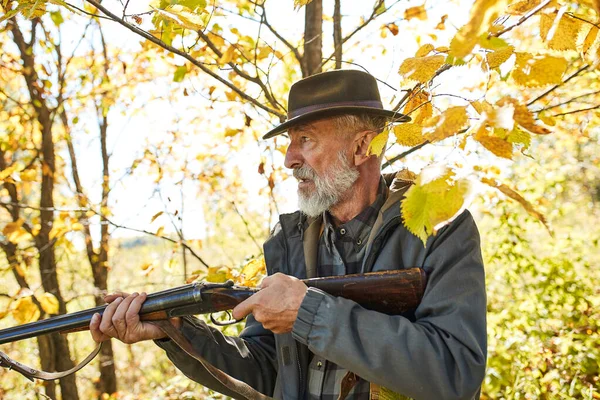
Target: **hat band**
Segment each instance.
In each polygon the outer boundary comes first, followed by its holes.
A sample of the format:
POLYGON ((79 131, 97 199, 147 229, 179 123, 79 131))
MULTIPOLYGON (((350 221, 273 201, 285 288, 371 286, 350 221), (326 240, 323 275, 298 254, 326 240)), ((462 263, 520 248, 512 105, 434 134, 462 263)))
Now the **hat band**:
POLYGON ((372 100, 368 101, 358 101, 338 102, 321 104, 308 106, 297 109, 289 112, 288 115, 288 119, 294 118, 296 117, 310 112, 337 107, 352 106, 357 106, 368 107, 372 108, 383 109, 383 104, 379 101, 372 100))

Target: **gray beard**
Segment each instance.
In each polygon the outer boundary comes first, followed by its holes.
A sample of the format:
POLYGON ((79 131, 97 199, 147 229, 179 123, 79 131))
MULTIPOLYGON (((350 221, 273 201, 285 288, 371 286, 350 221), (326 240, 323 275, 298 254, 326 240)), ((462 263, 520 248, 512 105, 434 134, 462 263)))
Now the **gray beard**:
POLYGON ((298 188, 298 205, 300 210, 309 217, 317 217, 330 208, 343 200, 343 196, 353 185, 359 177, 359 172, 354 166, 350 164, 344 152, 340 151, 337 158, 337 163, 331 166, 329 170, 325 172, 324 177, 319 177, 311 166, 305 165, 294 170, 293 175, 298 179, 309 179, 313 181, 315 185, 315 190, 309 193, 298 188))

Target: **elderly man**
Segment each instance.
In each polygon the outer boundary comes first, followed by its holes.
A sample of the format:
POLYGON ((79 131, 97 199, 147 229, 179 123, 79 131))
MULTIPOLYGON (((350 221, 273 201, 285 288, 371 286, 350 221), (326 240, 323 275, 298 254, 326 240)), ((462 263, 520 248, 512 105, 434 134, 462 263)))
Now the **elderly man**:
MULTIPOLYGON (((194 318, 171 321, 197 352, 216 367, 267 395, 280 399, 357 399, 400 398, 429 399, 477 399, 484 375, 486 358, 486 306, 484 274, 477 229, 470 214, 465 211, 427 241, 426 246, 402 226, 400 200, 411 183, 383 178, 380 171, 381 159, 368 153, 369 144, 388 121, 403 122, 409 120, 406 116, 383 109, 375 79, 362 71, 343 70, 323 73, 301 80, 292 86, 289 97, 289 120, 267 133, 265 139, 287 131, 290 139, 284 163, 298 181, 299 212, 283 215, 264 247, 268 276, 261 285, 261 291, 233 309, 234 318, 249 317, 240 337, 230 337, 194 318), (428 283, 422 302, 413 314, 391 316, 365 309, 351 300, 331 296, 317 289, 306 287, 298 278, 398 269, 420 266, 427 273, 428 283)), ((141 340, 153 339, 188 377, 226 394, 242 397, 223 386, 197 361, 179 348, 161 330, 149 323, 141 323, 137 315, 146 294, 126 296, 112 295, 103 317, 94 317, 89 328, 97 342, 115 337, 130 343, 141 340)))

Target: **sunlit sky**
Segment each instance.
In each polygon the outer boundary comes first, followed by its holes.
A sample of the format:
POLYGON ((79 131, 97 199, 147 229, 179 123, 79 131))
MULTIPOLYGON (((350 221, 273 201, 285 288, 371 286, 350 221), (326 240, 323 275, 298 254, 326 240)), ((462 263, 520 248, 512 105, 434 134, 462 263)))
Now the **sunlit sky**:
MULTIPOLYGON (((162 216, 150 225, 151 216, 165 209, 165 202, 169 203, 167 210, 173 212, 181 207, 181 195, 173 182, 166 181, 161 184, 159 194, 151 176, 146 179, 138 172, 134 178, 125 176, 116 183, 118 178, 124 176, 133 159, 147 143, 158 143, 169 130, 174 130, 173 121, 176 113, 180 123, 179 128, 185 130, 185 123, 199 115, 207 116, 207 126, 223 129, 239 127, 239 118, 211 120, 208 100, 197 94, 195 89, 208 83, 218 85, 202 74, 196 77, 187 77, 181 84, 163 79, 145 86, 146 93, 140 95, 135 104, 143 104, 142 110, 134 114, 129 110, 114 108, 109 113, 109 146, 113 189, 111 193, 113 220, 123 225, 140 229, 155 230, 163 224, 167 234, 170 230, 167 216, 162 216), (163 100, 174 84, 180 86, 181 95, 171 101, 163 100), (189 92, 190 96, 183 96, 184 87, 189 92)), ((401 21, 405 8, 423 4, 422 1, 402 2, 394 6, 393 11, 374 22, 371 28, 364 29, 345 45, 345 59, 352 59, 378 78, 399 89, 401 80, 397 70, 403 59, 413 56, 421 44, 447 45, 455 30, 468 20, 471 1, 426 1, 428 21, 401 21), (380 25, 394 21, 400 28, 397 37, 388 32, 386 39, 381 39, 380 25), (433 29, 444 14, 448 14, 447 29, 443 31, 433 29), (386 52, 382 55, 381 44, 385 46, 386 52), (427 33, 434 33, 438 38, 433 38, 427 33)), ((303 29, 303 11, 294 11, 292 1, 267 1, 269 20, 285 38, 299 38, 303 29)), ((101 166, 94 122, 90 121, 90 133, 77 143, 77 153, 87 161, 80 166, 82 178, 89 184, 95 182, 99 192, 101 166)), ((191 186, 184 191, 185 204, 184 227, 186 238, 203 238, 206 231, 203 215, 201 199, 191 186)), ((250 187, 264 184, 264 178, 258 175, 257 168, 264 145, 260 143, 247 146, 237 158, 244 172, 243 181, 250 187)), ((107 43, 129 50, 138 50, 141 38, 117 24, 106 21, 103 25, 107 43)), ((370 14, 372 1, 342 1, 343 31, 347 32, 359 23, 359 17, 370 14)), ((455 93, 460 82, 470 71, 458 67, 448 73, 437 88, 438 93, 455 93)), ((290 179, 277 189, 288 201, 280 204, 280 212, 292 212, 296 207, 295 181, 290 179)), ((393 104, 398 92, 383 84, 379 85, 385 106, 393 104)), ((148 11, 148 2, 145 0, 130 0, 128 13, 148 11)), ((189 144, 189 152, 205 143, 208 135, 198 132, 189 144)), ((256 196, 247 200, 267 214, 268 207, 265 197, 256 196)), ((68 39, 64 39, 66 49, 76 43, 82 27, 72 25, 73 35, 68 39)), ((226 21, 242 30, 254 24, 232 16, 226 21)), ((122 10, 121 2, 114 0, 107 0, 102 3, 120 16, 122 10)), ((324 47, 331 50, 331 22, 325 22, 324 47)), ((324 12, 332 13, 334 1, 324 1, 324 12)), ((115 236, 131 236, 137 233, 125 230, 117 230, 115 236)), ((437 157, 434 153, 424 154, 426 159, 437 157)), ((85 120, 77 124, 80 128, 88 124, 85 120)), ((174 63, 184 63, 175 56, 174 63)), ((143 24, 150 24, 148 16, 143 24)), ((448 157, 443 150, 440 157, 448 157)), ((250 190, 250 196, 256 191, 250 190)))

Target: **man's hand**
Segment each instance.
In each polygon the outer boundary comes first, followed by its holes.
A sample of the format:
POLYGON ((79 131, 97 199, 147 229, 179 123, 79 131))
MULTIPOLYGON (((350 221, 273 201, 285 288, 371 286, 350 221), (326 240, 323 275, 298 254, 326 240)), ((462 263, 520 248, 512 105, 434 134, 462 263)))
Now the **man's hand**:
MULTIPOLYGON (((105 341, 111 338, 115 338, 125 343, 130 344, 145 340, 156 339, 160 339, 166 337, 160 328, 148 322, 144 322, 140 321, 139 312, 147 296, 146 293, 134 293, 130 295, 122 292, 118 292, 105 296, 104 300, 109 303, 101 317, 97 312, 91 319, 89 328, 92 335, 93 340, 98 343, 105 341)), ((180 321, 172 321, 173 325, 179 327, 180 321)))
POLYGON ((308 289, 306 285, 301 281, 294 277, 280 273, 277 273, 273 275, 265 278, 262 282, 260 291, 235 307, 232 314, 235 319, 241 319, 251 313, 258 322, 262 323, 263 327, 277 334, 290 332, 296 319, 298 312, 300 306, 308 289))

